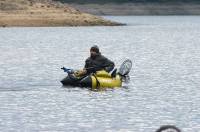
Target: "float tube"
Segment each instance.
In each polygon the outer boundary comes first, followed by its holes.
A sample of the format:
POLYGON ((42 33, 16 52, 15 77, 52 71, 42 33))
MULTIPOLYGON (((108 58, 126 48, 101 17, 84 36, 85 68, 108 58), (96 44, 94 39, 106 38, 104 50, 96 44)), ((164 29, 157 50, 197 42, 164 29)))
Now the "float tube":
POLYGON ((129 72, 130 72, 132 66, 132 62, 129 60, 125 60, 120 67, 119 72, 116 73, 117 70, 114 70, 112 74, 109 73, 104 70, 101 70, 86 76, 80 76, 80 77, 75 75, 73 71, 71 69, 67 69, 64 67, 60 69, 62 69, 69 74, 68 75, 68 76, 61 80, 61 82, 63 85, 64 86, 84 87, 86 87, 94 89, 101 88, 110 88, 121 87, 122 85, 123 80, 127 77, 129 72))
POLYGON ((102 71, 97 71, 97 72, 87 76, 83 77, 76 77, 73 75, 69 75, 65 78, 62 81, 61 79, 61 83, 65 86, 86 87, 95 88, 93 89, 100 88, 108 88, 121 87, 122 85, 122 80, 120 75, 118 73, 115 77, 111 77, 111 74, 110 74, 104 70, 100 70, 102 71))

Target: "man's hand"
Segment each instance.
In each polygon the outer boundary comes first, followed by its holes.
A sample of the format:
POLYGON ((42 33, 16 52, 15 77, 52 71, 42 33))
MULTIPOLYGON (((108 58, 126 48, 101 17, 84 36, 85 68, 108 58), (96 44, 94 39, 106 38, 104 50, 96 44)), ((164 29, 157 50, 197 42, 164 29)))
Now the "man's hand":
POLYGON ((85 68, 81 71, 85 74, 87 73, 87 70, 85 68))
POLYGON ((82 69, 84 70, 79 70, 74 73, 76 77, 77 76, 82 76, 86 74, 87 73, 86 69, 82 69))

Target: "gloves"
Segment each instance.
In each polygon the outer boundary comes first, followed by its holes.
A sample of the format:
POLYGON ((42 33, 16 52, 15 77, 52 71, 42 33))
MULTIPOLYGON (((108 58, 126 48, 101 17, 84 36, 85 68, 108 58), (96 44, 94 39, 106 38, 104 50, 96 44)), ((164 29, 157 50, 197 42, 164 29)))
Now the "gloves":
POLYGON ((74 73, 75 76, 78 77, 85 75, 87 72, 84 68, 83 70, 79 70, 74 73))

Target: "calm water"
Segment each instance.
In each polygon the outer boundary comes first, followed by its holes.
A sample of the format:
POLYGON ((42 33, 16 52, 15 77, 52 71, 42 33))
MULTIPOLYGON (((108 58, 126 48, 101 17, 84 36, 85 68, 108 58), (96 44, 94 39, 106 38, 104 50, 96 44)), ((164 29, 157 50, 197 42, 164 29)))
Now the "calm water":
POLYGON ((112 27, 69 27, 47 28, 0 28, 0 131, 59 131, 86 132, 90 131, 103 132, 153 132, 160 126, 166 124, 171 124, 177 126, 186 132, 198 132, 200 129, 200 28, 200 17, 196 16, 150 17, 145 16, 141 17, 108 17, 111 19, 129 24, 128 26, 112 27), (86 89, 76 88, 63 88, 59 81, 67 75, 59 69, 63 66, 77 69, 82 68, 84 64, 84 60, 89 56, 89 47, 95 44, 99 45, 102 53, 115 62, 117 67, 122 63, 124 59, 129 58, 134 62, 133 68, 130 74, 131 80, 129 84, 125 84, 123 88, 98 92, 94 92, 86 89))

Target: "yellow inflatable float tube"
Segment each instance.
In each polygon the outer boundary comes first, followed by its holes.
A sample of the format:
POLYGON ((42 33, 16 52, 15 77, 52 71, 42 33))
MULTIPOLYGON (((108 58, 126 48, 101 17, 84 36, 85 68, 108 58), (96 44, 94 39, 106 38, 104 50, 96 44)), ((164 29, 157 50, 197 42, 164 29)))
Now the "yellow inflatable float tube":
POLYGON ((116 76, 112 77, 111 74, 110 74, 104 70, 100 70, 102 71, 96 71, 98 72, 89 75, 85 77, 81 77, 76 76, 73 74, 67 74, 69 75, 60 82, 65 86, 68 86, 83 87, 87 88, 86 87, 94 89, 103 88, 108 88, 121 87, 122 85, 122 80, 120 75, 118 73, 116 76))
POLYGON ((65 86, 83 87, 88 87, 93 89, 104 88, 111 88, 120 87, 122 86, 122 82, 127 76, 131 69, 132 65, 132 64, 131 60, 127 59, 121 65, 118 72, 116 74, 117 69, 113 71, 112 75, 104 70, 98 71, 89 75, 85 76, 75 76, 77 75, 73 73, 75 72, 71 72, 71 69, 68 69, 64 67, 60 69, 62 69, 69 74, 68 75, 68 76, 61 80, 61 83, 65 86))
POLYGON ((116 75, 115 77, 111 77, 111 74, 110 74, 104 70, 100 70, 102 71, 97 71, 95 74, 91 75, 92 84, 92 88, 108 88, 121 87, 122 85, 122 81, 120 75, 116 75))

